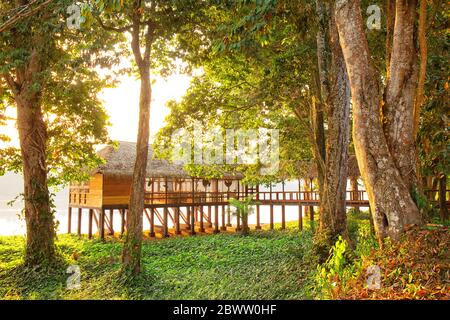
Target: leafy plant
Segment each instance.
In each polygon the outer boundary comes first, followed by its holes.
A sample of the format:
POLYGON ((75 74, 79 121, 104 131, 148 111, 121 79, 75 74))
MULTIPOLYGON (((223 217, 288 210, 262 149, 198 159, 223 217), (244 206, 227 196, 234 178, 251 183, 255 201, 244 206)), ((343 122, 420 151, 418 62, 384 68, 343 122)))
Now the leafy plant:
POLYGON ((250 195, 246 197, 242 201, 234 198, 229 199, 229 204, 237 209, 233 214, 237 216, 239 218, 240 217, 242 221, 242 235, 247 235, 249 230, 248 225, 248 216, 254 213, 254 205, 256 205, 260 203, 254 201, 254 195, 250 195))
POLYGON ((313 290, 316 296, 320 298, 332 298, 336 293, 345 283, 346 279, 349 279, 354 273, 353 266, 348 263, 347 251, 348 245, 347 241, 340 236, 339 237, 335 244, 331 247, 329 257, 325 263, 317 266, 316 272, 314 276, 314 286, 313 290))

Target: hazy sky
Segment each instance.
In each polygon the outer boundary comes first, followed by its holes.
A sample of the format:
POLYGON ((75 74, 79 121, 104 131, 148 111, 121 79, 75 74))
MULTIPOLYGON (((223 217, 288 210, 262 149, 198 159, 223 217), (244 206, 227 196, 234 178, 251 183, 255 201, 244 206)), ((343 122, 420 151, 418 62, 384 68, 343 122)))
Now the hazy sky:
MULTIPOLYGON (((119 87, 104 89, 100 97, 104 101, 104 105, 109 115, 112 126, 108 128, 111 139, 117 140, 136 141, 137 133, 139 90, 139 82, 132 77, 126 76, 122 76, 119 87)), ((152 77, 157 80, 153 87, 152 94, 151 119, 151 135, 154 135, 163 126, 165 117, 169 114, 169 109, 165 107, 166 102, 173 99, 179 99, 183 96, 187 89, 191 79, 188 75, 174 74, 165 80, 160 77, 152 77)), ((11 144, 18 146, 18 137, 15 125, 15 120, 11 120, 6 127, 0 125, 0 134, 6 134, 12 138, 11 144)), ((13 118, 17 117, 15 108, 8 108, 7 115, 13 118)))

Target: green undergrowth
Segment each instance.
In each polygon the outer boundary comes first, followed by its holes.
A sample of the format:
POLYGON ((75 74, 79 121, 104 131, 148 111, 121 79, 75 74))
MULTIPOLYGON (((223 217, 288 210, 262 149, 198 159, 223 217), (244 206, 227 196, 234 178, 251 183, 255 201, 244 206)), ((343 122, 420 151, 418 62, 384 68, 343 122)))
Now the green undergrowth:
POLYGON ((97 240, 80 239, 76 236, 62 235, 58 237, 57 245, 65 262, 59 267, 31 269, 23 266, 24 237, 0 237, 0 299, 299 299, 312 298, 308 292, 309 275, 315 264, 312 247, 312 235, 309 231, 300 232, 293 230, 287 231, 265 231, 253 232, 248 236, 241 236, 237 234, 225 234, 146 241, 143 246, 143 256, 142 260, 144 271, 141 277, 130 283, 120 276, 120 258, 122 246, 120 242, 111 240, 104 243, 97 240), (65 287, 68 276, 66 270, 69 265, 78 265, 81 272, 80 288, 69 290, 65 287))

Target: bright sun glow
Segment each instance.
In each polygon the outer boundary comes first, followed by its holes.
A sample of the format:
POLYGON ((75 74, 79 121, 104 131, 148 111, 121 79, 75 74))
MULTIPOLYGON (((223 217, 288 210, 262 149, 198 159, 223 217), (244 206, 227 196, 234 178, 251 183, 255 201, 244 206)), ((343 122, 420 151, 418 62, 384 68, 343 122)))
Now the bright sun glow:
MULTIPOLYGON (((128 76, 121 76, 120 83, 117 87, 113 88, 104 89, 100 96, 110 118, 111 125, 108 129, 111 139, 115 140, 130 141, 136 141, 137 135, 139 93, 140 83, 134 77, 128 76)), ((164 105, 170 100, 174 99, 179 100, 185 93, 189 86, 191 76, 179 74, 174 74, 166 79, 156 76, 152 77, 157 81, 153 84, 152 91, 152 100, 150 122, 151 136, 153 137, 164 124, 164 120, 169 113, 169 109, 164 105)), ((0 134, 5 134, 11 138, 11 142, 7 145, 19 146, 18 135, 16 128, 15 120, 9 120, 6 126, 0 126, 0 134)), ((11 107, 7 109, 6 116, 16 119, 16 109, 11 107)))

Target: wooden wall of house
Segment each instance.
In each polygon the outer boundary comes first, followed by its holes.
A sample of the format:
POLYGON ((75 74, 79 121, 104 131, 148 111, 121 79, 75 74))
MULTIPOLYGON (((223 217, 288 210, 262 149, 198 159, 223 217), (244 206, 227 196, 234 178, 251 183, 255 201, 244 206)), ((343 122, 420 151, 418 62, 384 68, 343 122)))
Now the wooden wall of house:
POLYGON ((92 176, 88 182, 76 184, 75 182, 70 185, 70 205, 74 206, 90 208, 100 208, 102 205, 103 183, 103 174, 98 173, 92 176))
POLYGON ((103 205, 125 205, 129 203, 131 183, 131 177, 123 176, 109 175, 105 175, 103 179, 103 205))

